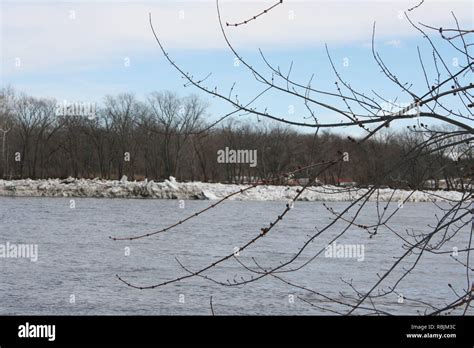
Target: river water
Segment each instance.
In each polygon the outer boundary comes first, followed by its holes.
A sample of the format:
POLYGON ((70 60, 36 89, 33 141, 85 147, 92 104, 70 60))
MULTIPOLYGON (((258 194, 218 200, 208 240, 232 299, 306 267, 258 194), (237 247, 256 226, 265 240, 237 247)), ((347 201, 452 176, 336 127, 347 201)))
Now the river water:
MULTIPOLYGON (((223 286, 201 278, 188 279, 151 290, 138 290, 127 286, 116 278, 116 273, 133 284, 147 286, 187 274, 176 260, 192 270, 197 270, 228 254, 254 237, 283 211, 286 202, 229 201, 165 233, 149 238, 131 241, 112 241, 107 237, 135 235, 152 232, 180 220, 213 203, 208 201, 191 201, 136 199, 74 199, 73 203, 69 198, 14 198, 0 197, 0 245, 37 245, 37 262, 27 258, 0 257, 0 315, 71 315, 209 315, 211 295, 215 314, 240 315, 295 315, 332 314, 322 309, 347 312, 348 308, 287 284, 272 276, 241 286, 223 286)), ((357 295, 348 283, 360 291, 368 289, 404 252, 403 241, 388 229, 383 229, 372 239, 364 229, 351 227, 336 243, 358 247, 358 255, 340 254, 346 257, 331 257, 325 252, 298 271, 282 273, 282 279, 313 289, 338 301, 349 301, 357 295)), ((414 270, 398 286, 395 293, 373 300, 379 309, 396 314, 415 314, 427 308, 411 299, 420 299, 439 307, 456 298, 449 284, 460 293, 467 286, 466 269, 449 254, 425 253, 414 270), (402 304, 399 294, 405 296, 402 304)), ((331 221, 335 216, 319 202, 297 202, 295 206, 272 231, 236 257, 254 270, 253 257, 261 267, 276 266, 294 256, 308 238, 331 221)), ((428 231, 427 225, 434 223, 438 208, 431 203, 406 203, 388 224, 395 231, 406 237, 406 233, 428 231)), ((345 223, 337 223, 308 245, 293 266, 300 266, 328 244, 344 227, 345 223)), ((231 258, 206 274, 223 282, 250 278, 250 273, 231 258)), ((442 250, 462 249, 467 246, 470 226, 465 226, 442 250)), ((417 255, 410 255, 379 288, 387 289, 394 284, 403 267, 411 266, 417 255)), ((361 213, 360 223, 368 224, 375 221, 376 203, 369 203, 361 213)), ((344 210, 348 202, 325 203, 336 211, 344 210)), ((465 254, 459 252, 458 260, 465 261, 465 254)), ((387 213, 398 207, 393 203, 387 213)))

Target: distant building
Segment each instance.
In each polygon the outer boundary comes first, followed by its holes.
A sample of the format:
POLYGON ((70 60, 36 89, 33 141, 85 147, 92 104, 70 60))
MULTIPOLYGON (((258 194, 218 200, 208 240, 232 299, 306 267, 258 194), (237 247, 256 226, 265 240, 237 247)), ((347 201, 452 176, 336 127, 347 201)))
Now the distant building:
POLYGON ((291 178, 293 179, 289 179, 286 183, 286 185, 295 186, 303 186, 308 184, 309 180, 309 178, 291 178))
POLYGON ((465 189, 469 189, 471 185, 468 183, 470 183, 470 179, 466 178, 465 179, 459 178, 451 178, 448 183, 445 179, 442 179, 438 180, 432 179, 424 181, 423 186, 424 188, 429 189, 437 189, 444 190, 451 189, 456 190, 465 189))
POLYGON ((357 182, 356 182, 350 178, 338 178, 337 177, 336 182, 338 186, 349 187, 356 186, 357 184, 357 182))

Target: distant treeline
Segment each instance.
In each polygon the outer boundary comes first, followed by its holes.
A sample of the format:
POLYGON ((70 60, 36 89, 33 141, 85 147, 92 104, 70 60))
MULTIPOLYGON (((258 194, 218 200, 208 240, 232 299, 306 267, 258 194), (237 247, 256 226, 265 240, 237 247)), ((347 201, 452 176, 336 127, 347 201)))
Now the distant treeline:
MULTIPOLYGON (((423 151, 433 151, 427 156, 416 156, 416 146, 427 140, 414 128, 396 132, 385 131, 359 146, 356 140, 322 130, 315 134, 303 134, 279 123, 239 122, 238 118, 228 119, 211 127, 206 103, 195 96, 180 97, 171 92, 153 93, 143 102, 129 93, 106 97, 102 107, 89 104, 70 104, 18 94, 11 89, 2 89, 0 95, 0 177, 11 179, 64 177, 118 179, 125 175, 130 179, 160 180, 173 176, 182 181, 240 182, 273 178, 290 171, 346 153, 346 159, 317 177, 320 182, 336 185, 354 181, 361 185, 378 184, 399 187, 404 186, 421 187, 430 179, 435 187, 441 179, 451 189, 457 179, 467 177, 473 165, 472 157, 457 158, 469 144, 461 141, 455 149, 444 150, 441 142, 435 142, 439 149, 424 146, 423 151), (226 150, 249 150, 256 154, 256 163, 220 163, 218 153, 226 150), (387 178, 383 173, 404 158, 408 158, 387 178)), ((295 178, 309 178, 316 175, 318 167, 297 174, 295 178)))

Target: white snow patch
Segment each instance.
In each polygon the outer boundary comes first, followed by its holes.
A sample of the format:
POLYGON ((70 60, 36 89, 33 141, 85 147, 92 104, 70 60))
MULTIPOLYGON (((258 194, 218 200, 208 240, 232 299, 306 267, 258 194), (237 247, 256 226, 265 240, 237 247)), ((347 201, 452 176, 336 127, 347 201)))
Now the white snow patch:
MULTIPOLYGON (((0 196, 31 197, 35 196, 56 197, 95 197, 118 198, 147 198, 170 199, 192 199, 219 200, 232 193, 249 187, 245 185, 193 182, 177 182, 173 176, 163 182, 146 181, 128 181, 125 177, 120 180, 82 179, 68 178, 63 180, 59 179, 34 180, 28 179, 10 181, 6 180, 0 180, 0 196)), ((378 200, 385 201, 403 202, 408 198, 409 202, 441 201, 461 199, 462 193, 454 191, 417 191, 413 193, 411 191, 395 190, 388 188, 378 189, 378 200)), ((353 188, 349 193, 347 189, 327 185, 325 186, 310 187, 301 194, 298 200, 305 201, 352 201, 367 192, 368 188, 353 188)), ((292 199, 302 187, 292 186, 275 186, 261 185, 229 198, 233 200, 274 201, 283 201, 292 199)), ((377 194, 372 194, 369 201, 377 201, 377 194)))

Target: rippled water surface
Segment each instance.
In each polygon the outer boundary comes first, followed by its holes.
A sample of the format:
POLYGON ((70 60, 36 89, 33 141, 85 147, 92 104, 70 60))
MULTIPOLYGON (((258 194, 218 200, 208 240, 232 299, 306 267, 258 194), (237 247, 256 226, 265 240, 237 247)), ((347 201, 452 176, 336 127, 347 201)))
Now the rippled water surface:
MULTIPOLYGON (((347 308, 300 289, 292 287, 278 279, 270 276, 243 286, 222 286, 201 278, 189 279, 152 290, 138 290, 126 286, 116 278, 116 273, 136 285, 151 285, 187 274, 177 260, 193 271, 212 263, 259 234, 260 228, 268 225, 285 207, 285 202, 249 202, 229 201, 170 231, 151 238, 132 241, 112 241, 107 237, 143 234, 165 227, 213 203, 208 201, 185 201, 182 209, 176 200, 77 199, 73 210, 69 199, 55 198, 0 198, 0 243, 38 244, 38 262, 15 258, 0 258, 0 314, 64 314, 171 315, 210 314, 210 296, 216 314, 258 315, 331 314, 306 303, 311 302, 320 307, 345 312, 347 308)), ((323 252, 299 271, 281 274, 283 279, 315 290, 340 301, 357 295, 348 283, 358 290, 367 290, 403 253, 403 241, 387 229, 381 229, 374 239, 364 230, 352 227, 337 241, 342 244, 364 245, 364 261, 358 261, 354 258, 329 258, 323 252)), ((273 267, 292 258, 309 237, 329 223, 335 217, 319 202, 297 202, 295 206, 273 230, 237 257, 250 268, 257 269, 253 259, 262 267, 273 267)), ((466 270, 448 254, 437 255, 425 253, 417 266, 396 289, 407 298, 417 298, 440 306, 456 298, 447 283, 460 290, 466 287, 466 270)), ((440 211, 431 203, 411 203, 404 206, 391 221, 390 227, 405 237, 407 232, 428 231, 427 224, 434 223, 434 215, 440 211)), ((337 223, 312 242, 294 263, 295 267, 302 265, 344 230, 345 223, 337 223)), ((231 259, 205 274, 223 282, 250 278, 251 274, 231 259)), ((396 314, 416 314, 425 307, 407 300, 400 304, 396 293, 374 301, 379 308, 396 314)), ((470 227, 466 226, 443 250, 463 249, 467 244, 470 227)), ((376 220, 376 208, 373 202, 362 211, 359 222, 368 224, 376 220)), ((412 255, 396 269, 396 276, 415 261, 417 255, 412 255)), ((336 211, 342 211, 349 203, 326 203, 336 211)), ((393 284, 396 277, 388 277, 382 287, 386 289, 393 284)), ((395 209, 391 204, 388 211, 395 209)))

